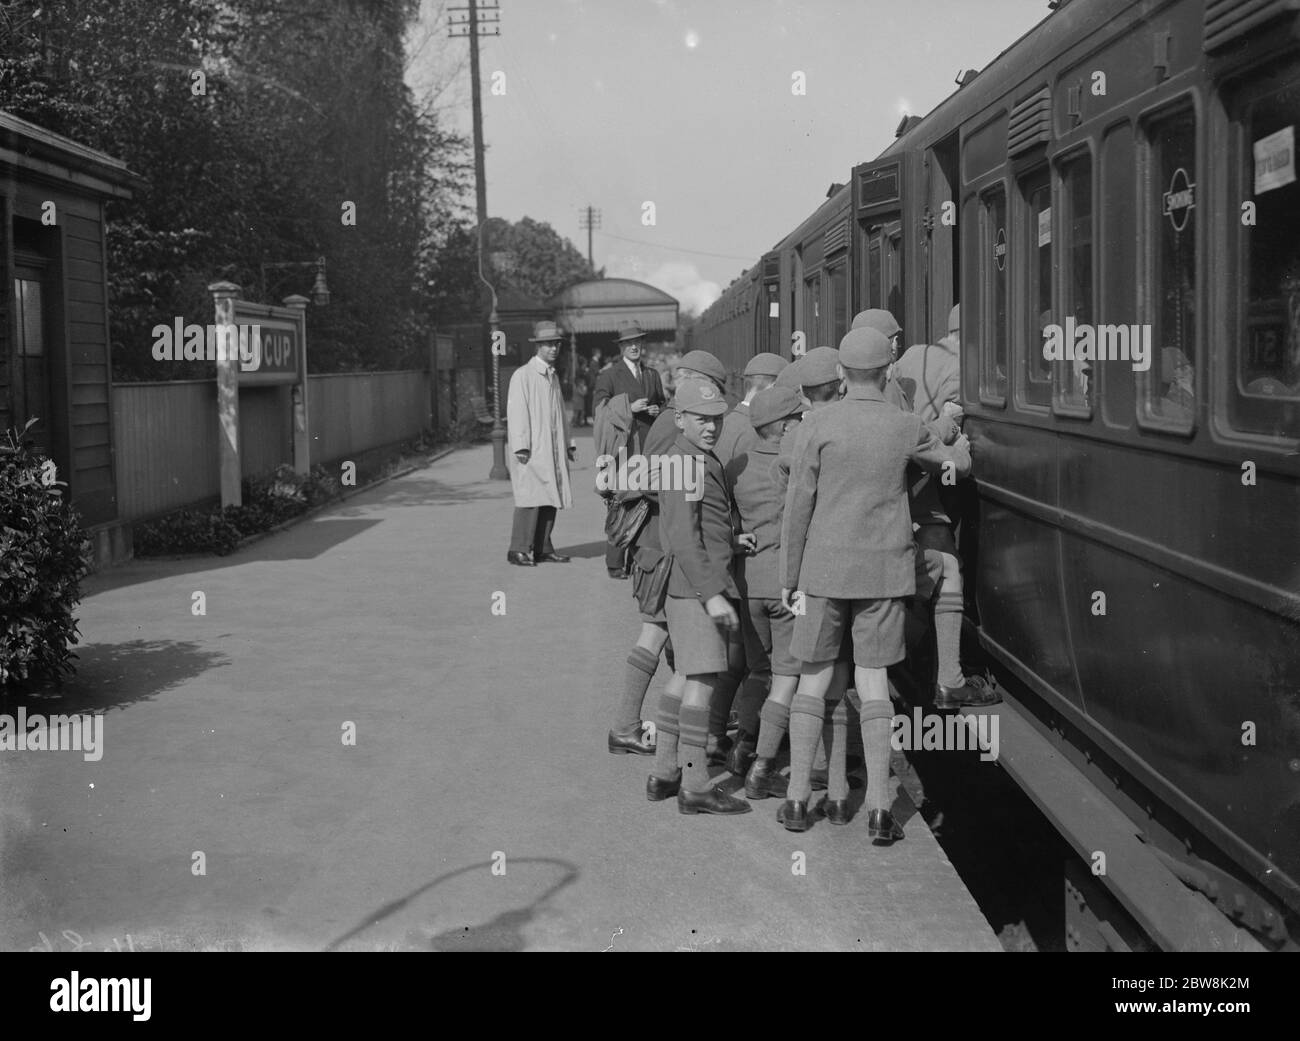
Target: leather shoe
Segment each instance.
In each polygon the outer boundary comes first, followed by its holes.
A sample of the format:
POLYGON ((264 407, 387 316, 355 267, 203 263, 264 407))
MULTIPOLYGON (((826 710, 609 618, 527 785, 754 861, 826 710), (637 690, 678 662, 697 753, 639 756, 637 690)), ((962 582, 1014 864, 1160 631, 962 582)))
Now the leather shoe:
POLYGON ((621 569, 611 568, 607 568, 608 576, 612 579, 627 579, 630 575, 621 569))
POLYGON ((707 755, 707 763, 711 766, 722 766, 727 762, 728 756, 734 744, 731 738, 725 735, 718 738, 707 755))
POLYGON ((745 801, 726 794, 718 786, 703 792, 691 792, 680 789, 677 794, 679 812, 683 814, 692 814, 705 813, 726 815, 741 814, 751 812, 753 808, 745 801))
POLYGON ((777 821, 790 831, 801 832, 807 831, 811 826, 808 816, 806 800, 786 800, 777 813, 777 821))
POLYGON ((745 788, 746 796, 751 799, 763 799, 771 796, 773 785, 779 781, 779 774, 775 767, 775 760, 771 758, 760 758, 756 757, 745 778, 745 788))
POLYGON ((737 731, 733 746, 727 758, 726 765, 729 772, 738 777, 744 776, 755 756, 757 740, 757 736, 741 729, 737 731))
POLYGON ((681 775, 672 780, 666 780, 652 774, 647 777, 646 794, 648 801, 662 801, 680 793, 681 775))
POLYGON ((934 704, 935 710, 945 710, 956 709, 967 706, 974 707, 984 707, 1000 703, 1002 699, 996 690, 981 677, 970 677, 962 686, 949 688, 937 683, 934 704))
POLYGON ((543 554, 535 559, 540 563, 547 562, 564 563, 570 562, 571 556, 563 555, 553 552, 543 554))
POLYGON ((509 551, 507 555, 507 559, 509 563, 514 565, 531 567, 537 565, 529 552, 509 551))
POLYGON ((831 825, 847 825, 850 821, 852 815, 849 808, 848 800, 832 800, 828 798, 819 803, 818 811, 831 825))
POLYGON ((904 832, 889 810, 873 809, 868 812, 867 827, 868 835, 874 845, 889 845, 904 837, 904 832))
POLYGON ((613 754, 624 754, 655 755, 655 747, 653 743, 647 745, 644 741, 642 729, 639 724, 634 728, 624 731, 617 731, 611 730, 608 735, 608 751, 613 754))

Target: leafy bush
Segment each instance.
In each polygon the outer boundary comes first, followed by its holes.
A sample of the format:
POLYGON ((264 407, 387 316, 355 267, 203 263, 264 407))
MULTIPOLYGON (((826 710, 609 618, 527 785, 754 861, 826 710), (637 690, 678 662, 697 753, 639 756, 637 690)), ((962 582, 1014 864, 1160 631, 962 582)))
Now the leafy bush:
POLYGON ((88 571, 87 538, 77 514, 63 494, 67 484, 57 480, 54 466, 25 435, 34 419, 19 432, 11 429, 0 444, 0 686, 26 681, 59 680, 73 672, 71 644, 76 644, 79 636, 73 612, 80 599, 80 581, 88 571))
POLYGON ((245 538, 268 530, 310 509, 339 497, 341 490, 338 480, 318 464, 308 475, 299 475, 288 464, 282 464, 273 473, 248 479, 243 483, 243 505, 209 510, 188 509, 137 527, 134 534, 135 553, 139 556, 202 553, 228 554, 245 538))

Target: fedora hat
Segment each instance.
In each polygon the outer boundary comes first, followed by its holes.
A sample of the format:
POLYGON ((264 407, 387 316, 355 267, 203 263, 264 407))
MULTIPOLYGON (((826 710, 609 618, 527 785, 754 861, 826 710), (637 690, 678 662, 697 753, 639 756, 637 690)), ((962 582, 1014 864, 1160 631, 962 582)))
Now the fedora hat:
POLYGON ((620 344, 631 340, 643 338, 647 335, 635 320, 620 322, 617 342, 620 344))
POLYGON ((565 340, 565 335, 553 321, 540 321, 534 324, 534 335, 530 338, 530 342, 536 343, 540 342, 561 341, 565 340))

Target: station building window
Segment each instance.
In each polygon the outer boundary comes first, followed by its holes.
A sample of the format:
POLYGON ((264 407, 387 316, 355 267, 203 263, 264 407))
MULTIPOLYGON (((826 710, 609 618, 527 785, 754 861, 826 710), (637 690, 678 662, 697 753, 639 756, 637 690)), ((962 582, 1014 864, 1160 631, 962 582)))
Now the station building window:
POLYGON ((1254 225, 1240 230, 1239 328, 1229 347, 1228 421, 1240 431, 1290 438, 1300 437, 1300 184, 1296 180, 1295 149, 1296 126, 1300 123, 1300 65, 1294 64, 1256 81, 1240 95, 1233 116, 1238 126, 1236 163, 1242 186, 1240 197, 1255 204, 1254 225))
MULTIPOLYGON (((1063 241, 1059 253, 1062 265, 1062 324, 1071 317, 1075 328, 1094 324, 1095 309, 1094 284, 1094 224, 1092 158, 1086 154, 1066 161, 1061 167, 1061 188, 1063 241)), ((1090 412, 1095 395, 1097 362, 1083 359, 1057 361, 1058 405, 1065 411, 1090 412)))
POLYGON ((1000 186, 981 197, 981 245, 983 306, 981 326, 978 333, 981 363, 981 395, 996 403, 1004 403, 1006 394, 1008 345, 1007 297, 1008 269, 1011 261, 1007 227, 1006 193, 1000 186))
POLYGON ((1028 280, 1026 300, 1028 305, 1023 311, 1024 374, 1023 399, 1028 405, 1046 406, 1050 404, 1052 384, 1051 363, 1044 358, 1044 328, 1052 322, 1052 209, 1049 177, 1044 169, 1021 181, 1021 199, 1023 211, 1021 248, 1030 261, 1026 266, 1028 280))
POLYGON ((1149 121, 1144 128, 1148 160, 1146 183, 1150 250, 1149 303, 1152 355, 1149 371, 1137 374, 1138 422, 1181 431, 1190 431, 1195 411, 1197 292, 1196 214, 1200 207, 1201 189, 1197 184, 1196 144, 1197 123, 1194 111, 1188 107, 1149 121))

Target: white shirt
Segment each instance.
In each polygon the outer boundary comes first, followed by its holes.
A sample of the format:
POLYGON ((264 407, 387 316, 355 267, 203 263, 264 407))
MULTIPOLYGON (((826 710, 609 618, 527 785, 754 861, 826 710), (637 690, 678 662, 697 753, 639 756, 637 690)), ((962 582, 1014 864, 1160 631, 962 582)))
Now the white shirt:
POLYGON ((623 361, 636 379, 640 382, 641 376, 641 369, 640 364, 624 358, 623 361))

